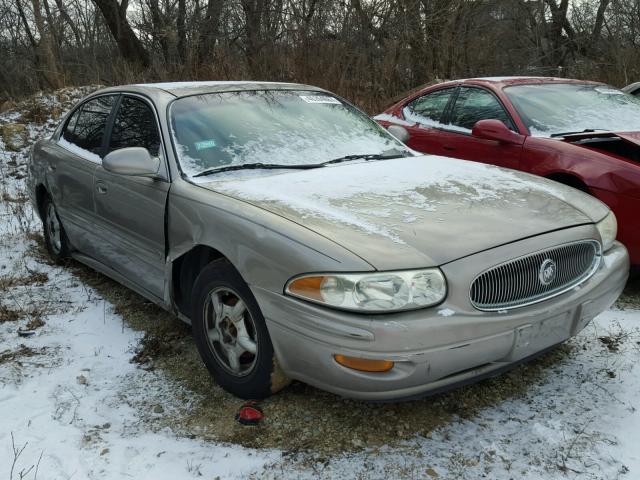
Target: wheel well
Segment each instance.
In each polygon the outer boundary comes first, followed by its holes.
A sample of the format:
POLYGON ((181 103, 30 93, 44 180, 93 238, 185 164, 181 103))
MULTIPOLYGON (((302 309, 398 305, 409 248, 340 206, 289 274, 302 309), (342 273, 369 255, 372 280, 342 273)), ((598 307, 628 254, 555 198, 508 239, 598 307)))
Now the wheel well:
POLYGON ((43 208, 44 200, 48 195, 48 193, 44 185, 40 184, 41 185, 38 185, 35 191, 36 199, 36 203, 38 211, 40 218, 42 218, 43 212, 43 208))
POLYGON ((576 176, 571 174, 561 173, 557 173, 546 176, 550 179, 571 187, 575 188, 582 191, 586 193, 590 193, 588 187, 581 179, 576 176))
POLYGON ((191 318, 190 300, 194 284, 197 277, 204 267, 213 261, 226 258, 222 253, 210 247, 203 245, 198 245, 172 262, 172 278, 173 294, 174 300, 180 312, 191 318))

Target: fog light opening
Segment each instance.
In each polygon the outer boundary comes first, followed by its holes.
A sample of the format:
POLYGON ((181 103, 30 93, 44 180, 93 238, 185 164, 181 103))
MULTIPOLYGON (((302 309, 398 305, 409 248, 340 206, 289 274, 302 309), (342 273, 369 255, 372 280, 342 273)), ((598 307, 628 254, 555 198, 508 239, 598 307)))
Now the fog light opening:
POLYGON ((378 360, 354 357, 337 354, 334 357, 335 361, 341 365, 351 369, 367 372, 386 372, 390 370, 394 367, 394 362, 387 360, 378 360))

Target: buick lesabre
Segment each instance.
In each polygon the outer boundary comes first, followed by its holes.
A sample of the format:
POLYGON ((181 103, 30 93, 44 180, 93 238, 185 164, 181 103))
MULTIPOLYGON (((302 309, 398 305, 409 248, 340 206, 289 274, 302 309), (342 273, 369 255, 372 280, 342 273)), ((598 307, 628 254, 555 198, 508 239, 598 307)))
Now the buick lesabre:
POLYGON ((569 339, 615 301, 627 280, 629 261, 625 247, 616 240, 616 219, 607 206, 585 193, 551 181, 481 163, 417 154, 342 98, 318 88, 296 84, 241 82, 199 82, 135 85, 103 89, 86 98, 67 115, 51 138, 39 141, 32 150, 29 183, 33 205, 43 221, 46 246, 54 259, 74 258, 128 286, 191 324, 194 340, 206 366, 220 385, 240 398, 266 397, 296 379, 344 396, 373 400, 403 399, 437 391, 494 374, 569 339))

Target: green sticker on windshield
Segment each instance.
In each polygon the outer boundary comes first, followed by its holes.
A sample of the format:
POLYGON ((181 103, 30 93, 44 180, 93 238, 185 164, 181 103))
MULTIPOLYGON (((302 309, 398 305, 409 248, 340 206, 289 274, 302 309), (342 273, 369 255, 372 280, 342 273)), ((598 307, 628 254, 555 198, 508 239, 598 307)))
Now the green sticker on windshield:
POLYGON ((215 140, 204 140, 195 143, 195 147, 197 151, 213 148, 217 145, 216 144, 215 140))

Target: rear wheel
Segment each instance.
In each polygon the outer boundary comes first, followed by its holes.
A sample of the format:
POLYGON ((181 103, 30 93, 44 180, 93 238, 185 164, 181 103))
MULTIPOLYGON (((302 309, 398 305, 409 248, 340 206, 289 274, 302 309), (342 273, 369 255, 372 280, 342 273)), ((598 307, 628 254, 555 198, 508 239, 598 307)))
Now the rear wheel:
POLYGON ((217 260, 206 266, 196 279, 192 297, 192 329, 196 345, 207 368, 218 384, 231 393, 242 398, 264 398, 286 386, 289 382, 279 368, 264 318, 254 297, 247 285, 230 263, 225 260, 217 260))
POLYGON ((60 262, 69 256, 69 244, 63 227, 56 210, 55 206, 49 197, 46 197, 42 207, 43 216, 42 217, 45 243, 48 252, 56 262, 60 262))

